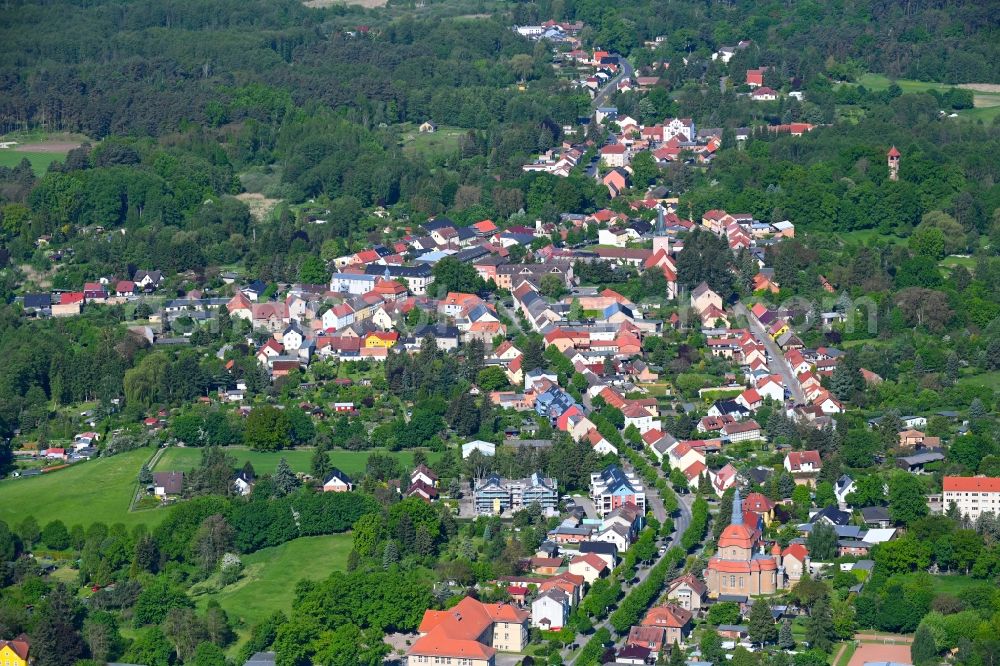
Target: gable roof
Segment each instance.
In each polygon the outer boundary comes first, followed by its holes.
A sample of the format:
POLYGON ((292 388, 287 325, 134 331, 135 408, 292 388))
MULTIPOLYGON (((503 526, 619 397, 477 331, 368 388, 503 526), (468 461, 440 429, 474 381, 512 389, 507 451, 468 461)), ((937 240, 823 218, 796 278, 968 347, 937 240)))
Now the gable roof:
POLYGON ((29 637, 23 633, 11 640, 0 640, 0 651, 5 647, 9 647, 20 659, 27 661, 30 648, 30 642, 29 637))
POLYGON ((334 466, 330 471, 323 483, 324 486, 329 484, 336 479, 346 485, 353 485, 350 477, 334 466))

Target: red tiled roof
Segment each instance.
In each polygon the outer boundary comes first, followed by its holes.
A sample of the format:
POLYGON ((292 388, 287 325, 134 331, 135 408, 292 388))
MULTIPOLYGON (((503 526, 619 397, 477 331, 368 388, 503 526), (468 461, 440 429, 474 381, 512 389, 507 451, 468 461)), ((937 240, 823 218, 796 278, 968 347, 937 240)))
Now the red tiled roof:
POLYGON ((943 480, 943 491, 969 492, 1000 492, 1000 478, 990 477, 971 477, 945 476, 943 480))
POLYGON ((14 639, 8 641, 6 640, 0 640, 0 651, 5 647, 10 647, 13 652, 21 659, 27 661, 30 648, 30 641, 27 635, 22 633, 14 639))
POLYGON ((642 621, 642 626, 656 626, 676 628, 683 628, 690 620, 692 615, 691 612, 672 604, 665 604, 665 605, 652 608, 648 611, 642 621))

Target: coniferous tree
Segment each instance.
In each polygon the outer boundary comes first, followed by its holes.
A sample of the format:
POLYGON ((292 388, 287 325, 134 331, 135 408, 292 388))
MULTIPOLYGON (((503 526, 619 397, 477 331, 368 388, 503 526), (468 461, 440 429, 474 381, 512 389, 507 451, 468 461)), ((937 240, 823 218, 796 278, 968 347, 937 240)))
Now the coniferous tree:
POLYGON ((328 452, 323 448, 317 447, 311 459, 311 472, 313 477, 324 481, 332 466, 328 452))
POLYGON ((829 596, 825 594, 818 598, 812 607, 806 625, 806 638, 811 648, 828 652, 833 644, 833 639, 836 635, 829 596))
POLYGON ((735 488, 730 488, 725 491, 720 501, 717 515, 719 518, 714 521, 713 528, 713 537, 717 542, 722 532, 728 524, 727 517, 732 515, 733 501, 735 488))
POLYGON ((782 623, 778 633, 778 647, 784 650, 790 650, 795 647, 795 643, 790 620, 786 618, 782 623))
POLYGON ((399 551, 394 541, 390 540, 386 544, 383 554, 383 561, 382 559, 383 568, 387 570, 395 564, 399 562, 399 551))
POLYGON ((752 642, 762 645, 774 642, 777 638, 778 631, 775 625, 770 606, 767 600, 763 599, 756 599, 753 604, 748 619, 748 636, 752 642))
POLYGON ((274 475, 272 479, 272 483, 275 491, 278 496, 284 496, 293 492, 301 483, 289 465, 286 459, 283 456, 279 461, 274 475))
POLYGON ((669 666, 686 666, 686 659, 685 654, 676 641, 674 641, 670 649, 669 666))
POLYGON ((929 666, 939 662, 939 656, 934 638, 927 626, 921 624, 917 629, 910 650, 911 658, 915 666, 929 666))
POLYGON ((75 601, 64 584, 57 584, 38 610, 34 629, 30 635, 33 653, 35 657, 34 663, 38 666, 70 666, 84 655, 85 645, 79 630, 82 615, 75 605, 75 601))

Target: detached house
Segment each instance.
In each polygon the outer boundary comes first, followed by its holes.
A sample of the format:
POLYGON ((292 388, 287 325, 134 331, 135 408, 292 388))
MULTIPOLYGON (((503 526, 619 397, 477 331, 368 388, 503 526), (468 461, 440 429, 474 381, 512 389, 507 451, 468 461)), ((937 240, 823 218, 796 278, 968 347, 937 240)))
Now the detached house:
POLYGON ((681 644, 689 632, 692 612, 673 604, 664 604, 666 605, 651 608, 641 622, 643 627, 657 627, 665 629, 665 643, 671 645, 675 642, 681 644))
POLYGON ((822 469, 822 463, 818 451, 813 450, 809 451, 793 451, 788 453, 784 460, 784 466, 786 470, 795 476, 797 483, 811 483, 822 469))
POLYGON ((322 486, 323 492, 350 492, 353 488, 353 483, 350 477, 337 468, 333 468, 327 476, 322 486))
POLYGON ((673 580, 667 587, 667 598, 682 608, 693 613, 701 609, 707 594, 707 588, 706 584, 689 573, 673 580))

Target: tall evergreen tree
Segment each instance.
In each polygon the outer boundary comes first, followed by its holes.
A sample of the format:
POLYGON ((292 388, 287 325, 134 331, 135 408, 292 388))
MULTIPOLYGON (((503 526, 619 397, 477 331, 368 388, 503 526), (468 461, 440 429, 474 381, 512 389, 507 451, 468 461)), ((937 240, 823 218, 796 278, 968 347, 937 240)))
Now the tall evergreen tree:
POLYGON ((778 647, 784 650, 792 650, 795 646, 795 642, 792 630, 791 621, 786 618, 782 623, 778 633, 778 647))
POLYGON ((38 608, 34 629, 30 635, 35 666, 70 666, 84 655, 85 645, 79 630, 82 614, 65 585, 59 583, 38 608))
POLYGON ((279 496, 284 496, 293 492, 301 483, 289 465, 286 459, 283 456, 279 461, 274 475, 272 479, 272 483, 275 491, 279 496))
POLYGON ((811 608, 809 617, 806 624, 806 638, 811 648, 828 652, 833 644, 833 640, 836 635, 829 596, 825 594, 818 598, 811 608))
POLYGON ((394 541, 390 540, 386 544, 383 554, 383 561, 382 559, 383 568, 387 570, 395 564, 399 562, 399 551, 394 541))
POLYGON ((911 658, 915 666, 929 666, 939 662, 939 656, 934 638, 929 628, 925 625, 921 624, 915 633, 910 649, 911 658))
POLYGON ((324 480, 329 472, 332 466, 328 452, 323 448, 317 447, 311 459, 311 473, 314 478, 324 480))
POLYGON ((773 618, 769 602, 766 599, 760 598, 753 602, 748 619, 748 635, 752 643, 763 645, 774 642, 778 636, 778 631, 773 618))

